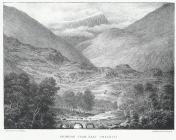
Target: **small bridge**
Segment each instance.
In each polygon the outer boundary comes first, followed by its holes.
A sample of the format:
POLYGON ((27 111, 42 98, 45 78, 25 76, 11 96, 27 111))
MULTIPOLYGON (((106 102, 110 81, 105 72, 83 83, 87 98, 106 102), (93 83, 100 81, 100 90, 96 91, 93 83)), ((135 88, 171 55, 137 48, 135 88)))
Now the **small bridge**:
POLYGON ((82 120, 74 119, 76 120, 71 119, 70 121, 69 119, 67 120, 62 121, 63 125, 62 123, 62 128, 65 129, 71 129, 69 128, 74 129, 94 129, 95 128, 95 124, 94 123, 87 120, 82 120))

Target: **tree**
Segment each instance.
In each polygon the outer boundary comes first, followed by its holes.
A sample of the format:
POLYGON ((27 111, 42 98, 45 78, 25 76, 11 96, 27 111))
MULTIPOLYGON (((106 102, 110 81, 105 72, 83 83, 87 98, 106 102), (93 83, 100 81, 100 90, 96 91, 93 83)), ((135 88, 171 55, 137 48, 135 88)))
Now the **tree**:
MULTIPOLYGON (((5 106, 4 110, 5 124, 5 128, 21 128, 22 126, 23 125, 19 126, 20 120, 20 119, 25 117, 25 113, 27 110, 27 105, 29 101, 28 99, 29 81, 27 74, 23 73, 19 75, 18 75, 14 73, 10 73, 9 75, 5 76, 4 83, 4 102, 5 106)), ((24 127, 29 127, 29 124, 25 122, 23 124, 24 127)))
POLYGON ((83 93, 80 92, 76 94, 75 97, 76 100, 74 101, 77 103, 77 107, 84 109, 83 108, 83 103, 84 105, 83 100, 83 93))
POLYGON ((145 89, 143 89, 147 92, 153 91, 153 85, 152 84, 147 82, 145 85, 145 89))
POLYGON ((157 89, 150 83, 147 83, 145 86, 145 91, 148 96, 148 100, 149 108, 153 110, 159 109, 160 105, 159 107, 159 103, 158 98, 159 98, 157 93, 157 89))
POLYGON ((114 103, 113 101, 113 108, 115 111, 118 107, 116 100, 114 103))
POLYGON ((134 84, 134 89, 135 95, 136 97, 141 96, 144 94, 144 88, 142 84, 136 84, 135 86, 134 84))
POLYGON ((52 78, 47 78, 40 83, 40 85, 34 82, 30 82, 30 80, 29 76, 25 73, 20 74, 18 75, 14 73, 8 74, 10 75, 5 76, 4 83, 4 115, 4 124, 5 128, 54 128, 54 112, 52 111, 52 107, 54 104, 55 94, 59 88, 57 86, 56 88, 56 83, 54 79, 52 78))
POLYGON ((95 102, 94 103, 95 96, 92 94, 90 90, 86 90, 84 93, 83 98, 83 108, 88 111, 92 110, 93 106, 95 102))
POLYGON ((131 118, 130 123, 130 128, 138 128, 139 120, 139 114, 137 112, 133 111, 132 110, 130 117, 131 118))
POLYGON ((54 106, 55 99, 55 95, 59 87, 56 87, 56 83, 55 79, 51 78, 45 78, 39 85, 39 89, 36 97, 35 108, 33 114, 33 121, 32 119, 33 128, 53 128, 55 127, 55 123, 54 119, 55 115, 52 109, 53 104, 54 106), (35 123, 36 121, 36 125, 35 123))
POLYGON ((63 96, 63 98, 66 104, 71 107, 74 108, 78 107, 77 106, 76 97, 74 92, 72 91, 66 91, 63 96))
POLYGON ((167 110, 172 110, 173 112, 174 108, 174 89, 173 85, 167 84, 163 86, 162 89, 161 97, 160 97, 162 109, 167 110))

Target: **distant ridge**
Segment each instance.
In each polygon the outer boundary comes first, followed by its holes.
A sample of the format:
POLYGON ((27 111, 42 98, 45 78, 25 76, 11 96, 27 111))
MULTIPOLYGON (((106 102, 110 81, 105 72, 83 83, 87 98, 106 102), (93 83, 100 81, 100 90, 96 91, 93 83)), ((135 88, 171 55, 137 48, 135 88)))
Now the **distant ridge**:
POLYGON ((103 13, 97 13, 90 16, 86 17, 85 17, 81 19, 71 21, 67 21, 67 22, 55 24, 51 25, 51 29, 55 30, 59 29, 63 29, 61 30, 68 28, 76 28, 82 26, 92 27, 95 26, 103 24, 109 24, 108 20, 107 19, 103 13))

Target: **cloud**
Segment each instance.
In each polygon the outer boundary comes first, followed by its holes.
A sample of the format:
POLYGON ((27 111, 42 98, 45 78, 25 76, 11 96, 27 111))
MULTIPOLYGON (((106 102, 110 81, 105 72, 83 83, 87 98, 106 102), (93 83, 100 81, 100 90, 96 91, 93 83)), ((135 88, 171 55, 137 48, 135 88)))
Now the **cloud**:
POLYGON ((63 30, 57 30, 53 31, 55 30, 52 31, 57 35, 62 36, 76 36, 81 37, 92 38, 96 35, 100 33, 105 31, 106 30, 113 28, 117 28, 120 26, 117 24, 101 24, 103 25, 98 25, 93 27, 83 26, 76 28, 71 28, 63 30))
POLYGON ((85 27, 80 27, 78 28, 74 29, 76 28, 72 29, 67 29, 61 32, 57 32, 56 30, 55 34, 56 34, 64 36, 76 36, 89 38, 93 38, 94 36, 95 35, 87 30, 89 28, 85 27))
POLYGON ((106 30, 113 28, 118 28, 119 27, 118 24, 101 24, 103 25, 99 25, 92 27, 88 28, 87 30, 91 32, 93 32, 97 34, 98 33, 100 33, 106 30))

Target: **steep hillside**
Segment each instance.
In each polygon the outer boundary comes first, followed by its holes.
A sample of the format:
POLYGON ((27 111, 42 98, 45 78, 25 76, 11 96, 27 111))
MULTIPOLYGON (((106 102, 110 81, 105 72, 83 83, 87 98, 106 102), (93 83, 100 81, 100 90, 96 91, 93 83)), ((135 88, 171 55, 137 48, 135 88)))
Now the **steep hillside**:
POLYGON ((40 68, 42 72, 42 68, 41 64, 44 65, 46 66, 44 67, 49 67, 49 64, 53 64, 59 66, 60 66, 64 63, 69 62, 69 60, 65 57, 58 51, 54 49, 50 48, 38 48, 31 46, 32 45, 22 43, 16 39, 12 37, 7 37, 9 36, 4 35, 4 57, 5 63, 4 61, 5 66, 4 69, 5 73, 13 72, 17 72, 17 73, 26 71, 27 72, 26 70, 28 70, 34 66, 36 65, 36 66, 40 67, 40 68), (22 71, 19 71, 20 70, 22 71))
POLYGON ((22 43, 17 39, 4 35, 4 73, 7 74, 11 72, 20 73, 25 72, 29 74, 35 81, 40 82, 43 78, 48 77, 53 77, 56 79, 57 83, 65 82, 66 83, 70 81, 71 80, 78 80, 87 76, 86 73, 95 73, 95 69, 88 69, 85 65, 77 63, 72 62, 70 61, 58 51, 56 49, 50 48, 37 48, 31 45, 22 43))
POLYGON ((89 46, 85 47, 84 45, 83 53, 90 61, 97 66, 107 67, 105 66, 114 67, 120 64, 128 64, 134 69, 139 71, 143 71, 154 68, 158 68, 164 71, 170 71, 174 69, 174 57, 173 53, 174 47, 174 4, 167 4, 149 14, 143 18, 123 30, 120 30, 115 28, 108 31, 102 33, 97 37, 91 41, 91 44, 88 43, 89 46))
POLYGON ((3 25, 3 33, 10 37, 14 37, 23 43, 32 45, 32 46, 40 48, 52 48, 58 50, 63 56, 67 57, 70 61, 87 64, 88 65, 92 65, 82 54, 69 44, 60 38, 55 35, 48 29, 32 18, 30 17, 26 14, 12 7, 10 7, 4 6, 3 15, 4 22, 3 25))
POLYGON ((158 9, 153 12, 152 12, 147 15, 142 19, 138 21, 137 21, 126 28, 125 30, 135 34, 136 35, 141 38, 148 41, 149 40, 153 40, 151 39, 156 38, 160 36, 167 36, 165 35, 172 37, 174 36, 174 4, 168 4, 170 3, 163 5, 162 7, 158 9))

